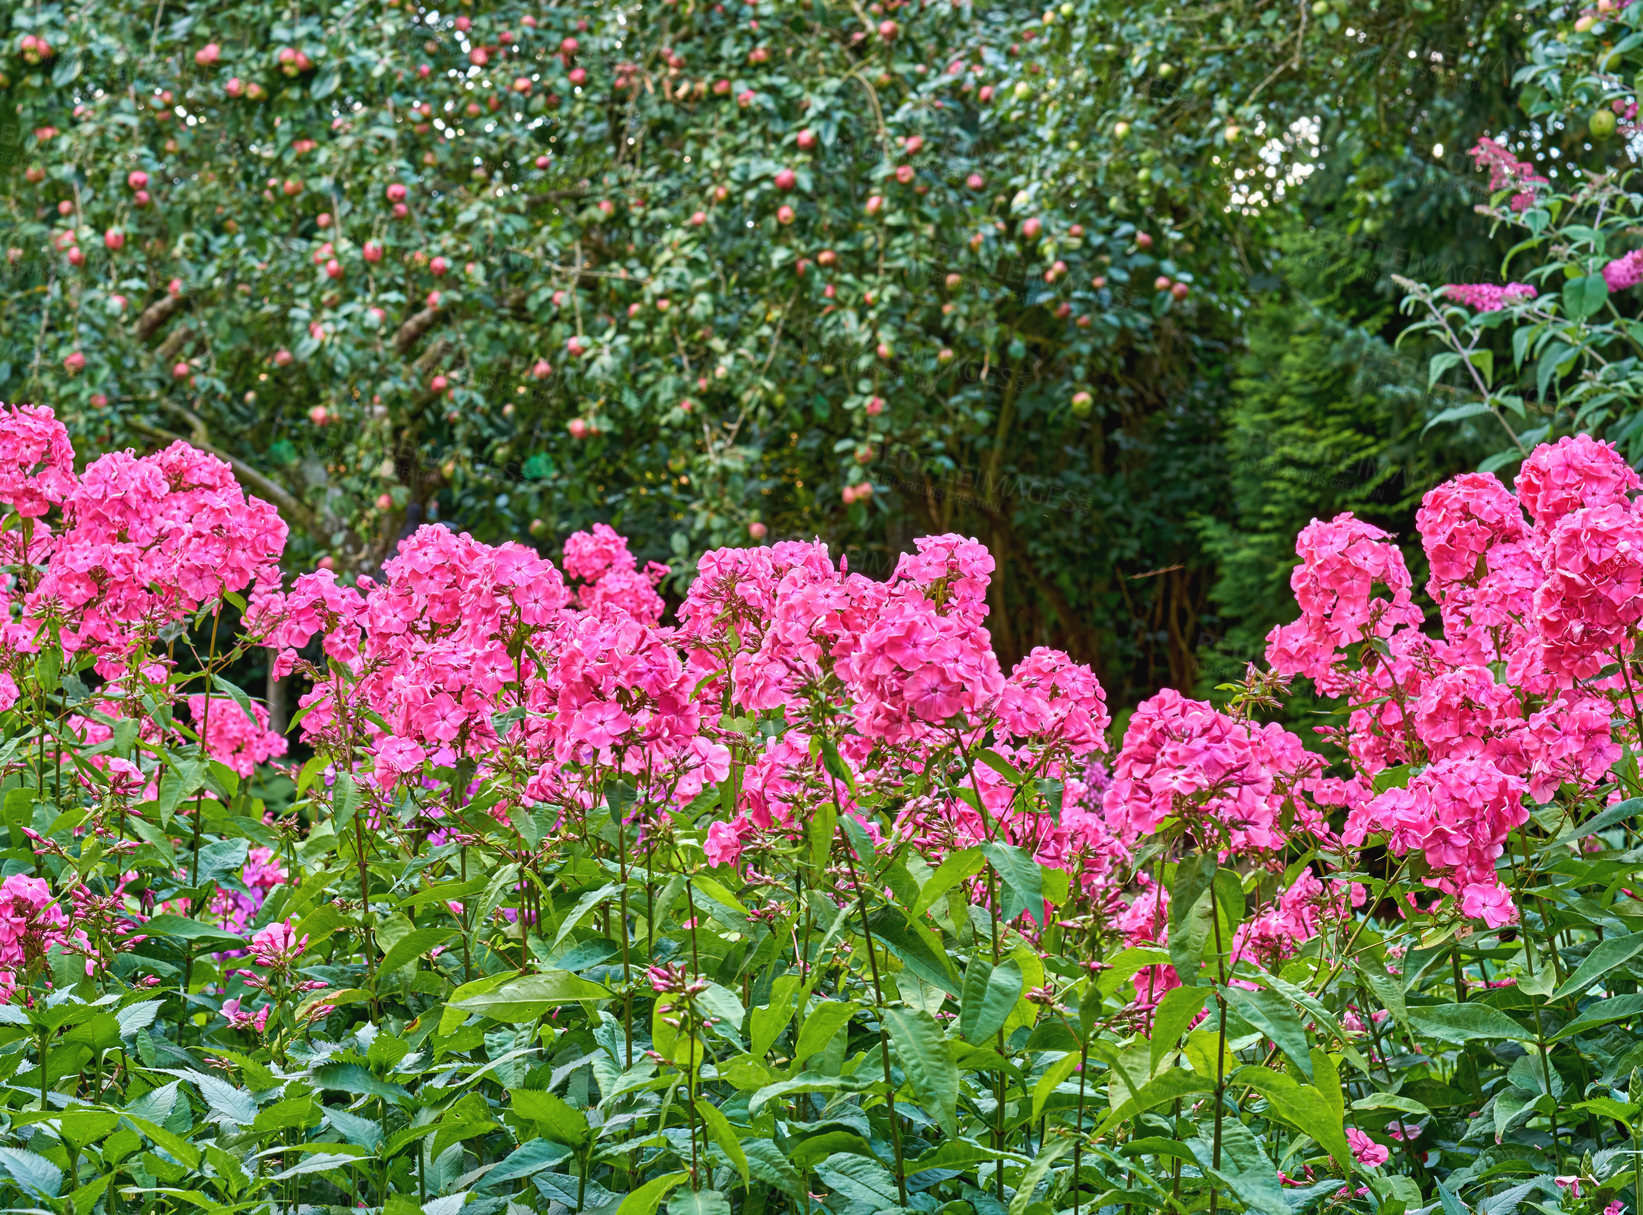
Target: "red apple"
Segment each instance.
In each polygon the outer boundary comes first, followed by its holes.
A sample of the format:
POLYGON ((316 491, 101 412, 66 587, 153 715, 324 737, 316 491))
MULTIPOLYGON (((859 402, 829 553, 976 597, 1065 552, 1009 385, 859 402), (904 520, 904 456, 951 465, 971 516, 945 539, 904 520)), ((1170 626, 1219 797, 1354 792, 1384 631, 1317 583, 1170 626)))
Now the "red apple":
POLYGON ((789 225, 794 221, 796 214, 792 207, 785 204, 778 208, 776 215, 779 224, 784 226, 789 225))
POLYGON ((70 353, 63 361, 63 365, 70 375, 78 374, 86 366, 86 359, 82 352, 77 350, 70 353))
POLYGON ((379 242, 367 241, 362 248, 362 255, 365 261, 375 264, 381 261, 383 254, 383 247, 379 242))
POLYGON ((323 426, 329 421, 329 413, 323 405, 315 405, 309 409, 308 416, 313 425, 319 426, 323 426))
POLYGON ((446 259, 441 256, 436 256, 431 261, 429 265, 429 269, 432 274, 437 277, 441 277, 445 275, 449 269, 449 265, 446 259))
POLYGON ((449 382, 448 377, 443 374, 436 374, 431 380, 429 385, 432 392, 436 393, 444 393, 449 386, 449 382))
POLYGON ((567 430, 572 437, 579 440, 585 439, 590 432, 590 426, 585 419, 578 417, 570 420, 567 424, 567 430))
POLYGON ((391 183, 386 188, 386 196, 389 202, 394 203, 403 202, 407 196, 407 187, 400 183, 391 183))
POLYGON ((797 133, 796 140, 797 145, 801 150, 810 151, 817 145, 817 137, 813 130, 806 128, 797 133))
POLYGON ((1140 232, 1135 237, 1136 243, 1139 248, 1144 250, 1152 248, 1153 240, 1151 235, 1145 232, 1140 232))
POLYGON ((149 175, 145 172, 138 169, 128 174, 127 181, 128 187, 134 190, 140 190, 146 188, 149 183, 149 175))
POLYGON ((751 538, 755 540, 762 540, 768 535, 768 528, 766 524, 759 521, 753 521, 748 526, 748 532, 751 538))
POLYGON ((784 168, 775 173, 774 182, 776 188, 784 192, 793 190, 796 184, 796 175, 792 169, 784 168))
POLYGON ((869 416, 879 416, 884 412, 885 406, 885 402, 883 398, 878 396, 871 396, 866 403, 865 410, 869 416))
POLYGON ((547 378, 552 372, 552 366, 545 360, 539 360, 534 363, 531 373, 534 378, 539 379, 547 378))
POLYGON ((1176 282, 1169 288, 1174 299, 1178 301, 1183 300, 1188 296, 1190 290, 1188 284, 1181 282, 1176 282))
POLYGON ((188 377, 191 371, 188 363, 180 361, 173 365, 172 372, 175 379, 182 379, 188 377))
POLYGON ((878 215, 882 210, 884 205, 884 200, 882 196, 878 195, 872 195, 867 200, 865 209, 867 214, 870 216, 878 215))
POLYGON ((283 367, 292 363, 294 357, 291 352, 287 349, 282 348, 275 353, 272 360, 274 364, 279 367, 283 367))
POLYGON ((197 65, 204 67, 214 66, 220 58, 220 46, 214 42, 207 44, 195 52, 194 58, 197 65))
POLYGON ((1042 232, 1042 221, 1035 217, 1030 217, 1024 221, 1021 228, 1022 234, 1027 240, 1036 240, 1042 232))
POLYGON ((324 269, 327 276, 333 280, 342 278, 344 272, 341 264, 336 258, 332 258, 326 261, 324 269))

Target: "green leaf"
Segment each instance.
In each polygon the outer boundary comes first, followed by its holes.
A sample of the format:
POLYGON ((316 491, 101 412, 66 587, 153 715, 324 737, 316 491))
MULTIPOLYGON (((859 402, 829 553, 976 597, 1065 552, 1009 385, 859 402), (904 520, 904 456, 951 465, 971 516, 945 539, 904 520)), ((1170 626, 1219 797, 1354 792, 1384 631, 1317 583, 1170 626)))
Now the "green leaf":
POLYGON ((729 1159, 741 1176, 744 1187, 750 1183, 749 1163, 735 1129, 720 1109, 701 1096, 696 1101, 697 1112, 709 1134, 729 1159))
POLYGON ((1206 1174, 1225 1182, 1247 1211, 1271 1215, 1291 1215, 1292 1208, 1276 1174, 1276 1170, 1249 1128, 1236 1119, 1226 1119, 1222 1125, 1221 1146, 1221 1168, 1213 1167, 1215 1151, 1210 1139, 1201 1135, 1187 1142, 1206 1174))
POLYGON ((811 867, 819 873, 826 868, 837 824, 837 810, 830 800, 812 810, 808 834, 809 856, 811 867))
POLYGON ((355 1094, 367 1094, 397 1101, 410 1101, 410 1093, 404 1087, 381 1080, 360 1064, 343 1062, 328 1062, 315 1067, 310 1074, 317 1087, 355 1094))
POLYGON ((347 1142, 363 1148, 373 1155, 380 1150, 383 1142, 383 1129, 377 1121, 337 1108, 330 1108, 325 1111, 325 1119, 347 1142))
POLYGON ((1476 1038, 1504 1038, 1519 1041, 1533 1041, 1535 1036, 1498 1009, 1478 1002, 1415 1007, 1409 1009, 1410 1021, 1418 1033, 1452 1044, 1463 1045, 1476 1038))
POLYGON ((1034 1193, 1047 1175, 1053 1163, 1072 1148, 1071 1140, 1058 1138, 1042 1148, 1017 1185, 1016 1191, 1008 1208, 1008 1215, 1025 1215, 1032 1202, 1034 1193))
POLYGON ((679 1171, 653 1179, 626 1196, 618 1208, 617 1215, 654 1215, 662 1199, 673 1189, 689 1180, 689 1172, 679 1171))
POLYGON ((1180 861, 1170 893, 1168 950, 1172 963, 1182 984, 1190 986, 1197 984, 1199 964, 1211 930, 1214 911, 1211 894, 1217 863, 1214 855, 1196 854, 1180 861))
POLYGON ((1155 1072, 1166 1054, 1177 1046, 1180 1038, 1203 1008, 1204 1003, 1211 993, 1207 988, 1180 986, 1167 991, 1159 1002, 1154 1014, 1151 1039, 1151 1067, 1155 1072))
POLYGON ((187 1168, 193 1169, 198 1167, 201 1156, 199 1149, 178 1135, 143 1117, 128 1112, 124 1115, 126 1120, 187 1168))
POLYGON ((601 985, 565 971, 550 971, 507 982, 495 990, 453 1002, 454 1007, 504 1022, 519 1023, 534 1021, 550 1008, 580 1001, 612 998, 612 993, 601 985))
POLYGON ((796 1009, 801 980, 798 975, 781 975, 773 981, 769 1003, 754 1008, 749 1015, 750 1029, 750 1048, 753 1055, 761 1058, 767 1055, 772 1044, 792 1020, 796 1009))
POLYGON ((831 1075, 805 1072, 795 1077, 768 1085, 758 1090, 748 1102, 748 1115, 755 1116, 769 1102, 778 1098, 800 1093, 821 1092, 861 1092, 883 1082, 880 1076, 876 1081, 872 1075, 862 1074, 849 1076, 831 1075))
POLYGON ((1013 958, 1006 958, 996 967, 979 955, 970 962, 961 995, 960 1032, 967 1041, 978 1044, 998 1033, 1003 1027, 1024 991, 1024 978, 1019 963, 1013 958))
POLYGON ((1387 1012, 1401 1025, 1408 1029, 1409 1025, 1403 989, 1387 970, 1378 956, 1372 956, 1365 962, 1355 963, 1355 967, 1369 989, 1387 1012))
POLYGON ((858 1006, 854 1001, 824 1001, 816 1006, 802 1021, 792 1063, 795 1069, 801 1068, 808 1059, 826 1048, 840 1028, 848 1022, 857 1010, 858 1006))
POLYGON ((1564 284, 1562 295, 1566 315, 1575 320, 1583 320, 1591 316, 1601 309, 1608 298, 1608 285, 1600 273, 1570 280, 1564 284))
POLYGON ((1047 924, 1040 865, 1032 856, 1019 846, 988 842, 979 847, 1003 883, 1007 897, 1003 901, 1003 919, 1013 922, 1024 910, 1043 926, 1047 924))
POLYGON ((1448 371, 1460 363, 1461 357, 1457 352, 1445 351, 1432 356, 1429 363, 1429 369, 1428 390, 1435 386, 1440 378, 1448 371))
POLYGON ((1555 1042, 1617 1020, 1627 1019, 1643 1014, 1643 994, 1634 993, 1617 997, 1609 997, 1596 1000, 1573 1020, 1548 1037, 1548 1041, 1555 1042))
POLYGON ((425 954, 457 933, 456 927, 435 927, 414 928, 400 938, 387 950, 378 966, 378 976, 388 975, 425 954))
POLYGON ((1567 846, 1590 835, 1627 820, 1643 812, 1643 798, 1631 798, 1606 808, 1602 812, 1546 844, 1539 850, 1542 854, 1567 846))
POLYGON ((513 1111, 517 1114, 542 1126, 547 1137, 578 1151, 582 1150, 590 1140, 591 1132, 586 1114, 550 1092, 528 1089, 517 1089, 510 1092, 513 1111))
POLYGON ((339 62, 333 60, 326 63, 316 74, 310 86, 310 95, 313 100, 320 100, 328 96, 338 88, 341 78, 341 67, 339 62))
POLYGON ((675 1195, 670 1201, 668 1207, 668 1215, 731 1215, 731 1206, 724 1194, 715 1190, 704 1190, 692 1192, 682 1192, 675 1195))
POLYGON ((147 936, 204 943, 220 949, 225 946, 243 948, 248 943, 245 938, 197 920, 167 913, 152 917, 143 922, 143 933, 147 936))
POLYGON ((1595 946, 1572 975, 1551 996, 1552 1002, 1561 1001, 1582 991, 1611 970, 1629 961, 1643 951, 1643 931, 1624 936, 1607 938, 1595 946))
POLYGON ((485 1175, 484 1184, 490 1185, 520 1180, 533 1175, 562 1161, 572 1154, 571 1149, 562 1144, 545 1139, 533 1139, 523 1144, 508 1155, 495 1168, 485 1175))
POLYGON ((1167 1071, 1151 1080, 1133 1097, 1127 1100, 1104 1121, 1096 1132, 1096 1139, 1104 1136, 1113 1128, 1146 1111, 1190 1094, 1210 1091, 1213 1082, 1179 1068, 1167 1071))
POLYGON ((861 1203, 876 1211, 899 1208, 900 1204, 894 1176, 880 1164, 856 1154, 838 1153, 815 1167, 816 1175, 829 1189, 852 1202, 861 1203))
POLYGON ((882 905, 869 914, 868 920, 876 944, 885 946, 922 980, 956 997, 961 994, 947 954, 934 934, 916 924, 909 923, 899 907, 882 905))
POLYGON ((957 885, 980 872, 986 862, 980 848, 971 846, 949 854, 925 883, 912 907, 911 914, 915 918, 921 915, 957 885))
POLYGON ((1311 1048, 1299 1018, 1287 999, 1275 991, 1263 988, 1255 991, 1229 986, 1222 989, 1223 996, 1234 1009, 1255 1027, 1263 1031, 1310 1081, 1312 1077, 1311 1048))
POLYGON ((359 789, 351 773, 342 771, 335 776, 332 788, 333 829, 340 837, 351 824, 360 803, 359 789))
POLYGON ((888 1008, 882 1014, 890 1039, 916 1099, 949 1136, 957 1134, 956 1111, 959 1086, 959 1075, 950 1044, 930 1013, 922 1009, 888 1008))
POLYGON ((925 1170, 942 1169, 964 1170, 979 1163, 1002 1159, 1024 1164, 1030 1163, 1027 1158, 1016 1153, 1000 1150, 967 1138, 947 1140, 906 1165, 909 1176, 925 1170))
POLYGON ((802 1203, 807 1197, 803 1179, 776 1144, 766 1138, 748 1141, 743 1144, 751 1175, 756 1178, 780 1190, 794 1200, 802 1203))
POLYGON ((0 1147, 0 1165, 22 1189, 34 1197, 48 1200, 57 1198, 63 1179, 62 1170, 46 1158, 34 1152, 13 1147, 0 1147))
POLYGON ((1232 1076, 1232 1083, 1247 1085, 1267 1098, 1271 1112, 1294 1128, 1311 1137, 1329 1152, 1339 1166, 1350 1169, 1352 1159, 1344 1131, 1342 1115, 1317 1087, 1301 1084, 1288 1074, 1253 1065, 1242 1068, 1232 1076))
POLYGON ((252 1125, 258 1112, 255 1098, 247 1091, 240 1089, 218 1077, 200 1073, 190 1077, 199 1089, 219 1122, 227 1126, 242 1127, 252 1125))
POLYGON ((557 949, 564 940, 592 910, 607 899, 620 893, 623 888, 622 883, 609 883, 582 894, 560 925, 549 947, 549 953, 557 949))
POLYGON ((1080 1063, 1080 1055, 1069 1052, 1048 1066, 1035 1084, 1032 1093, 1032 1119, 1039 1119, 1049 1098, 1060 1084, 1070 1076, 1080 1063))

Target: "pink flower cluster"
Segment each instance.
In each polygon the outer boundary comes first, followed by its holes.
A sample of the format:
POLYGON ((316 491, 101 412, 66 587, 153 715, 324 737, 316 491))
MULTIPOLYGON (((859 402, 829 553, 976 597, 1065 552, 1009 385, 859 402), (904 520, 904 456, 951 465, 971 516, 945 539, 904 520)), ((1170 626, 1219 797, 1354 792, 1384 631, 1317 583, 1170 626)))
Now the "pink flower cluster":
POLYGON ((1547 178, 1536 173, 1531 163, 1518 161, 1512 153, 1492 138, 1484 137, 1469 152, 1477 169, 1489 172, 1489 190, 1494 191, 1506 189, 1516 190, 1510 202, 1513 211, 1521 213, 1534 205, 1538 186, 1550 184, 1547 178))
POLYGON ((1492 284, 1448 284, 1442 288, 1443 294, 1449 299, 1480 312, 1490 312, 1499 311, 1509 304, 1534 299, 1537 294, 1536 288, 1529 284, 1513 282, 1503 286, 1492 284))
POLYGON ((243 495, 226 463, 180 442, 148 457, 117 451, 92 462, 76 479, 66 432, 47 408, 0 406, 0 500, 35 521, 35 545, 28 558, 39 568, 39 579, 22 593, 18 613, 0 629, 0 654, 35 652, 42 627, 56 624, 66 656, 89 650, 99 657, 98 672, 113 680, 123 672, 125 659, 140 652, 157 633, 231 593, 275 580, 288 529, 270 504, 243 495), (61 507, 61 526, 52 531, 44 517, 52 506, 61 507))
POLYGON ((84 953, 89 947, 83 934, 74 929, 52 894, 46 880, 25 875, 13 875, 0 882, 0 1002, 10 1002, 19 980, 41 963, 53 947, 72 948, 84 953))
POLYGON ((1621 291, 1637 285, 1643 278, 1643 250, 1633 250, 1606 263, 1601 272, 1608 289, 1611 293, 1621 291))
MULTIPOLYGON (((1343 789, 1348 812, 1344 840, 1354 845, 1383 834, 1393 854, 1421 857, 1425 881, 1456 898, 1463 912, 1498 928, 1516 914, 1494 871, 1507 839, 1529 817, 1525 799, 1549 801, 1565 783, 1586 791, 1599 786, 1622 751, 1614 722, 1624 720, 1623 679, 1602 672, 1630 656, 1643 605, 1643 513, 1632 499, 1643 483, 1610 445, 1579 435, 1536 449, 1521 467, 1513 494, 1491 474, 1466 474, 1434 489, 1424 499, 1416 521, 1432 573, 1426 589, 1438 610, 1441 638, 1426 635, 1419 612, 1382 612, 1376 645, 1353 655, 1346 644, 1360 634, 1332 636, 1306 620, 1278 629, 1269 638, 1268 659, 1280 674, 1309 676, 1321 690, 1354 704, 1345 728, 1325 732, 1346 749, 1358 773, 1343 789), (1366 781, 1398 765, 1412 765, 1415 773, 1374 797, 1366 781)), ((1363 525, 1346 516, 1303 532, 1298 589, 1339 568, 1333 552, 1362 542, 1363 525), (1315 528, 1335 537, 1321 544, 1315 528)), ((1396 592, 1408 582, 1400 551, 1379 540, 1373 576, 1396 592)), ((1362 585, 1353 593, 1354 621, 1364 618, 1362 585)))
POLYGON ((250 705, 251 715, 236 701, 226 696, 212 696, 208 710, 206 695, 196 694, 187 698, 189 716, 207 755, 229 767, 242 778, 250 778, 256 766, 286 753, 287 742, 284 736, 269 730, 269 710, 254 702, 250 705))
POLYGON ((1300 780, 1321 768, 1321 761, 1306 752, 1300 739, 1279 726, 1234 719, 1203 702, 1188 699, 1167 688, 1140 705, 1131 719, 1103 801, 1109 825, 1127 842, 1155 834, 1167 819, 1178 818, 1189 824, 1204 846, 1241 852, 1275 849, 1283 844, 1296 813, 1316 827, 1321 824, 1315 812, 1293 795, 1300 780))

